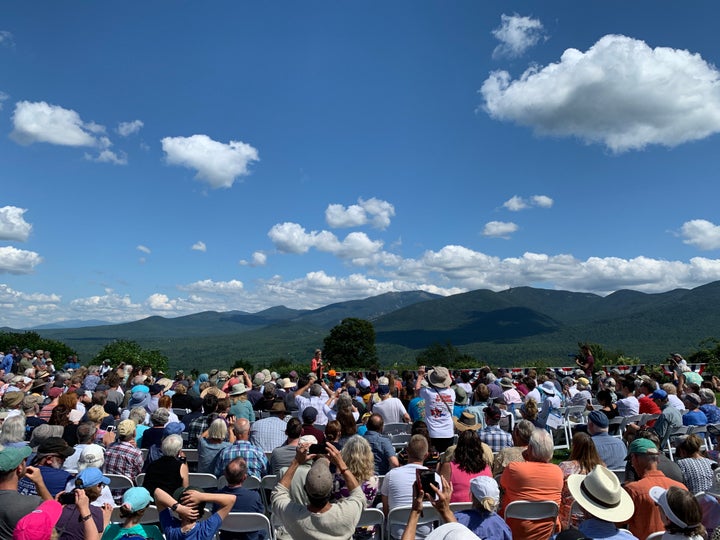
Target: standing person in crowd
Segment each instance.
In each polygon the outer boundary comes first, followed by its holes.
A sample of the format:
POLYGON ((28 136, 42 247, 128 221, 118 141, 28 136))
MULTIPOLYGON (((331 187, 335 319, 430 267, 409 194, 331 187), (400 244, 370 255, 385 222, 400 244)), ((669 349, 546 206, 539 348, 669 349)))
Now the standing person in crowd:
POLYGON ((242 383, 237 383, 231 387, 229 394, 232 404, 229 414, 237 419, 244 418, 251 422, 255 422, 255 412, 251 402, 248 400, 248 389, 246 385, 242 383))
POLYGON ((322 352, 320 349, 316 349, 314 353, 313 357, 310 362, 310 372, 315 374, 319 380, 322 378, 323 363, 322 356, 322 352))
POLYGON ((592 379, 594 371, 595 360, 592 353, 591 348, 587 345, 583 345, 581 348, 581 354, 577 357, 575 361, 578 366, 584 371, 585 375, 588 379, 592 379))
POLYGON ((270 416, 266 418, 255 421, 252 425, 250 431, 250 442, 257 447, 261 448, 265 452, 271 452, 285 442, 286 437, 285 432, 287 425, 284 419, 287 413, 285 406, 283 401, 279 400, 273 403, 269 411, 270 416))
POLYGON ((380 414, 383 418, 384 424, 395 423, 410 423, 410 416, 401 401, 396 397, 392 397, 389 385, 382 384, 378 386, 378 394, 381 401, 373 406, 373 413, 380 414))
POLYGON ((450 388, 452 380, 447 367, 435 367, 426 374, 424 367, 420 367, 415 388, 419 395, 425 402, 425 419, 433 446, 440 452, 444 452, 453 443, 454 435, 454 426, 452 414, 452 408, 455 401, 455 392, 450 388))

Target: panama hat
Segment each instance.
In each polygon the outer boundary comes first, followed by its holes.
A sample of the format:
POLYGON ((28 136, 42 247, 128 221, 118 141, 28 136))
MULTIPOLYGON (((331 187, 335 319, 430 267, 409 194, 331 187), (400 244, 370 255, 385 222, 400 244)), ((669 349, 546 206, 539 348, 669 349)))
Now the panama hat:
POLYGON ((634 504, 630 496, 621 486, 617 476, 612 471, 601 465, 597 465, 588 475, 572 474, 567 479, 567 486, 575 501, 585 510, 597 518, 606 521, 618 523, 627 521, 635 512, 634 504))
POLYGON ((428 374, 428 380, 430 384, 437 387, 446 388, 450 387, 452 383, 452 379, 447 368, 443 367, 434 367, 428 374))

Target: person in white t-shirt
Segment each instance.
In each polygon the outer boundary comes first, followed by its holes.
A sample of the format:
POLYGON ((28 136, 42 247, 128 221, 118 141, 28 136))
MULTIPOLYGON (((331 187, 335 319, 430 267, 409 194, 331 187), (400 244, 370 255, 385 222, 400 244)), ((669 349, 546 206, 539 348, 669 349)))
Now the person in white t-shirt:
POLYGON ((378 391, 381 401, 373 406, 373 413, 376 413, 383 417, 384 424, 395 423, 408 423, 411 421, 408 413, 401 400, 391 396, 389 386, 382 384, 378 386, 378 391))
POLYGON ((453 443, 454 427, 452 411, 455 401, 455 393, 450 387, 452 380, 447 367, 436 367, 429 371, 426 380, 425 371, 422 366, 418 372, 418 376, 415 390, 419 392, 419 397, 425 401, 425 419, 432 444, 437 451, 443 452, 453 443))

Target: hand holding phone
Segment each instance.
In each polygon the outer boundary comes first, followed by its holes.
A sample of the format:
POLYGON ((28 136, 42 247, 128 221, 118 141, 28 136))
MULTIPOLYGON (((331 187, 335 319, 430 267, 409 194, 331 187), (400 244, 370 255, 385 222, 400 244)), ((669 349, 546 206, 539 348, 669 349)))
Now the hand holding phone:
POLYGON ((433 484, 436 488, 441 489, 436 479, 436 473, 431 470, 426 470, 416 469, 416 480, 424 493, 430 500, 434 500, 436 497, 436 492, 432 488, 433 484))

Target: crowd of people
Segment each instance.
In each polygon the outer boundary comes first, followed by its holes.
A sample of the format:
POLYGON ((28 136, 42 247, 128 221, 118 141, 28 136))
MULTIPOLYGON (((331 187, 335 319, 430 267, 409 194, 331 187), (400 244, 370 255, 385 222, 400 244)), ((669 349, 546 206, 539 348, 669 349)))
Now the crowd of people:
MULTIPOLYGON (((407 519, 387 522, 393 540, 452 538, 514 539, 638 538, 662 531, 666 539, 720 538, 720 476, 716 446, 720 416, 715 397, 717 379, 692 372, 680 355, 673 356, 674 374, 667 378, 599 371, 585 350, 573 374, 558 378, 558 371, 490 369, 452 371, 440 366, 409 371, 325 372, 320 350, 315 353, 308 373, 213 369, 194 378, 179 370, 172 378, 148 368, 105 360, 101 365, 84 367, 74 357, 56 369, 49 352, 14 349, 2 357, 0 376, 0 539, 115 539, 125 538, 212 539, 231 512, 271 513, 278 538, 325 539, 373 538, 374 526, 359 526, 364 508, 380 507, 387 519, 395 508, 408 507, 407 519), (557 514, 537 521, 516 516, 517 501, 553 501, 557 514), (217 489, 203 490, 191 485, 191 470, 224 479, 217 489), (269 497, 244 486, 250 476, 261 479, 270 475, 278 479, 269 497), (137 484, 130 489, 111 490, 109 475, 124 475, 137 484), (566 459, 557 460, 556 446, 568 432, 572 435, 566 459), (157 525, 148 525, 147 512, 157 512, 157 525), (434 506, 434 521, 421 517, 434 506)), ((220 537, 264 540, 260 530, 220 537)))

